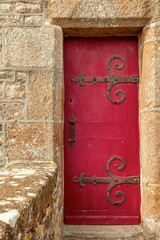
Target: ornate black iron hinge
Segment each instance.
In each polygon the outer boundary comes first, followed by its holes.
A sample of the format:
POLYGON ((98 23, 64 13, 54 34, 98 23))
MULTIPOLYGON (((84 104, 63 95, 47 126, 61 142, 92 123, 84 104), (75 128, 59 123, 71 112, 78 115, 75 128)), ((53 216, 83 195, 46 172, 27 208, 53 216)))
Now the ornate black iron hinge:
POLYGON ((68 120, 70 123, 70 131, 69 129, 70 133, 70 138, 68 139, 68 143, 69 142, 71 147, 75 147, 74 146, 76 142, 75 137, 75 124, 77 121, 77 119, 72 115, 68 120))
POLYGON ((97 176, 91 177, 85 177, 85 174, 83 173, 80 174, 80 177, 75 177, 71 180, 74 181, 72 182, 79 183, 81 187, 85 187, 85 183, 91 183, 95 184, 100 183, 109 183, 109 185, 107 191, 107 198, 110 203, 114 205, 118 205, 122 204, 125 200, 125 194, 121 191, 117 191, 116 190, 115 195, 117 198, 120 194, 122 197, 120 201, 113 201, 110 196, 110 193, 113 188, 118 185, 123 184, 139 184, 140 182, 140 177, 138 176, 120 177, 113 174, 110 170, 110 165, 113 160, 117 159, 121 161, 123 165, 119 166, 116 164, 115 163, 115 168, 118 170, 123 170, 125 167, 125 162, 123 158, 118 156, 113 156, 107 161, 106 170, 110 177, 95 177, 97 176))
POLYGON ((119 59, 122 61, 122 65, 120 66, 117 64, 114 65, 115 69, 120 70, 124 68, 125 66, 125 60, 120 56, 116 55, 110 57, 107 63, 107 72, 109 76, 107 77, 95 77, 97 76, 90 77, 85 77, 85 73, 81 73, 79 77, 76 77, 72 79, 73 82, 78 83, 83 87, 87 85, 84 83, 93 83, 94 85, 97 83, 109 83, 107 91, 107 96, 110 101, 115 104, 119 104, 125 101, 126 96, 125 92, 121 89, 117 90, 115 93, 116 96, 119 96, 119 94, 122 94, 122 96, 120 100, 113 100, 110 94, 112 88, 116 85, 120 83, 134 83, 134 84, 139 82, 139 76, 135 75, 136 76, 125 76, 123 77, 117 76, 111 71, 110 66, 111 61, 115 59, 119 59))

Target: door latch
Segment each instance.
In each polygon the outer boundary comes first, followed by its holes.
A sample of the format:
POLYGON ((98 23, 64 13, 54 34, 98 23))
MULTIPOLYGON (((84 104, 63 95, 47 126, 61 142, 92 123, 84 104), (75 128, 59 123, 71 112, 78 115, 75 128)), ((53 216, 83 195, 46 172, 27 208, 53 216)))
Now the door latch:
POLYGON ((68 139, 68 143, 69 142, 71 147, 75 147, 74 146, 76 142, 75 137, 75 124, 77 121, 77 119, 72 115, 68 120, 70 123, 70 131, 69 129, 70 134, 70 138, 68 139))

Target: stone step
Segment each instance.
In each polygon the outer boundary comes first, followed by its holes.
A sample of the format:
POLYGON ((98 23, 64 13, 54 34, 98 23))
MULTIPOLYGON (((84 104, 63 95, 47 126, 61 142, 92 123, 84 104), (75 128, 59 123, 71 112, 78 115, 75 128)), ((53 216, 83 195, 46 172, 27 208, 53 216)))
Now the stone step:
POLYGON ((113 226, 91 225, 64 225, 63 228, 63 240, 111 240, 143 240, 142 233, 142 226, 140 225, 122 225, 116 226, 118 225, 113 226))

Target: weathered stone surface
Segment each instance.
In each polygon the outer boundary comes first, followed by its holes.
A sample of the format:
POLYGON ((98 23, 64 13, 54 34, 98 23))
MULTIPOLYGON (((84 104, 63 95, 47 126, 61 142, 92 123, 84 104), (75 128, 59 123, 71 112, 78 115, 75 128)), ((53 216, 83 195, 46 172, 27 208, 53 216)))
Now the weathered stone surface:
POLYGON ((42 23, 42 16, 25 16, 24 21, 25 24, 27 25, 31 25, 40 26, 42 23))
POLYGON ((160 146, 160 112, 145 112, 141 114, 140 119, 140 134, 141 158, 142 160, 141 165, 142 181, 147 183, 158 184, 159 184, 160 180, 160 150, 159 152, 160 146))
POLYGON ((60 194, 58 184, 58 177, 56 165, 50 162, 36 164, 32 163, 25 164, 25 163, 14 164, 10 164, 5 170, 1 171, 0 178, 5 184, 4 188, 2 183, 0 186, 1 197, 0 204, 1 207, 0 212, 0 234, 2 240, 11 240, 26 239, 46 239, 60 240, 62 225, 58 224, 61 222, 61 217, 58 210, 58 203, 60 194))
POLYGON ((122 27, 144 26, 144 22, 150 19, 154 12, 155 7, 151 5, 155 4, 148 0, 123 1, 121 0, 117 1, 117 0, 110 1, 100 0, 96 1, 88 0, 59 1, 59 0, 54 1, 50 0, 47 0, 48 19, 54 24, 59 25, 65 28, 74 27, 86 28, 91 27, 119 27, 124 26, 122 27))
POLYGON ((160 106, 160 80, 159 82, 160 76, 160 41, 150 41, 152 42, 145 43, 142 50, 141 55, 141 77, 140 82, 141 80, 140 91, 141 96, 140 101, 140 108, 142 109, 146 108, 149 109, 153 108, 158 107, 160 106))
POLYGON ((159 38, 160 34, 160 24, 155 26, 151 27, 153 26, 144 29, 141 34, 140 37, 140 44, 145 42, 155 40, 157 38, 159 38))
POLYGON ((23 23, 23 16, 17 15, 4 15, 0 16, 0 26, 3 25, 3 26, 16 25, 22 25, 23 23))
POLYGON ((25 105, 24 103, 16 102, 10 103, 12 102, 2 102, 4 103, 0 103, 0 110, 1 108, 0 115, 0 119, 3 120, 24 120, 25 114, 25 105))
POLYGON ((23 82, 24 83, 27 79, 27 73, 25 72, 17 72, 16 75, 16 81, 19 82, 23 82))
POLYGON ((3 55, 1 51, 0 56, 0 67, 3 67, 3 55))
POLYGON ((128 226, 130 225, 120 226, 107 226, 81 225, 64 225, 63 239, 66 240, 74 240, 72 239, 81 240, 83 239, 88 240, 90 239, 95 240, 116 240, 114 239, 122 240, 120 239, 127 240, 144 240, 142 236, 142 228, 143 227, 134 225, 128 226))
POLYGON ((20 83, 7 83, 5 89, 5 94, 6 98, 11 99, 23 99, 21 100, 25 99, 25 85, 24 85, 20 83))
POLYGON ((4 98, 4 94, 5 84, 4 82, 0 82, 0 99, 3 99, 4 98))
POLYGON ((7 126, 7 149, 8 157, 9 161, 22 160, 46 161, 47 160, 53 161, 53 128, 54 124, 48 123, 8 123, 7 126))
POLYGON ((0 34, 0 53, 2 50, 2 34, 0 34))
POLYGON ((0 74, 0 81, 14 81, 14 72, 12 71, 8 71, 4 70, 3 72, 1 69, 0 74))
POLYGON ((55 28, 53 27, 47 27, 43 28, 9 28, 5 29, 5 65, 8 66, 12 66, 19 67, 17 66, 30 67, 44 67, 53 68, 56 60, 54 56, 55 50, 55 28))
POLYGON ((55 28, 55 40, 56 38, 55 45, 55 68, 63 70, 63 33, 61 28, 55 28))
POLYGON ((63 121, 64 105, 64 87, 60 84, 56 84, 56 90, 55 95, 56 93, 55 100, 53 108, 53 120, 57 121, 61 121, 61 122, 63 121))
MULTIPOLYGON (((1 145, 0 148, 0 166, 1 168, 4 164, 5 158, 4 153, 5 155, 5 150, 4 146, 1 145)), ((3 184, 3 181, 0 181, 0 184, 3 184)))
POLYGON ((151 233, 155 234, 155 238, 155 239, 159 239, 156 237, 160 237, 160 233, 159 229, 160 225, 160 210, 159 212, 160 206, 160 185, 156 185, 152 184, 146 186, 144 183, 142 186, 142 193, 143 197, 142 199, 143 211, 142 213, 143 217, 143 221, 148 227, 151 233))
POLYGON ((13 4, 11 3, 1 3, 0 6, 0 11, 1 15, 3 13, 12 13, 14 8, 13 9, 13 4))
POLYGON ((63 80, 62 75, 60 70, 60 72, 56 70, 52 71, 48 72, 49 71, 31 72, 30 74, 29 95, 28 115, 28 119, 33 120, 48 120, 63 121, 63 117, 64 93, 64 89, 62 84, 59 83, 63 80), (58 81, 58 83, 55 82, 58 81))
POLYGON ((0 145, 1 147, 4 143, 4 134, 2 133, 0 133, 0 145))
POLYGON ((56 123, 58 124, 54 124, 53 133, 54 149, 54 160, 57 164, 59 168, 57 169, 62 170, 62 160, 63 146, 62 148, 63 144, 63 127, 62 123, 56 123))
POLYGON ((53 78, 54 74, 53 71, 49 72, 46 71, 42 72, 31 72, 30 75, 29 92, 29 96, 28 115, 28 119, 41 120, 51 120, 53 119, 54 111, 54 105, 56 105, 56 87, 54 83, 53 82, 53 78))
POLYGON ((19 1, 17 3, 16 1, 15 8, 16 13, 41 13, 41 8, 40 4, 30 3, 26 3, 22 1, 23 2, 19 1))

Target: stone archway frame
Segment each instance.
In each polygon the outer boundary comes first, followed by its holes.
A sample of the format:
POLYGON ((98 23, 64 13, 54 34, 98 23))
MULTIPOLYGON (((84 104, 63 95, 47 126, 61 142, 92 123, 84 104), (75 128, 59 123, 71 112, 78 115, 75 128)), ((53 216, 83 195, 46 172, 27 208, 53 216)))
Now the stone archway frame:
POLYGON ((160 228, 160 185, 160 156, 159 152, 160 144, 160 64, 160 3, 155 0, 136 0, 132 1, 120 0, 119 1, 115 0, 110 1, 102 0, 73 0, 57 1, 47 0, 46 6, 48 14, 47 16, 49 25, 56 25, 61 27, 65 37, 69 36, 74 37, 91 37, 114 36, 138 36, 139 40, 139 54, 140 76, 140 84, 139 105, 140 113, 139 117, 140 129, 140 148, 141 170, 141 197, 142 202, 141 206, 142 226, 144 234, 147 238, 150 234, 155 237, 160 236, 159 228, 160 228))

